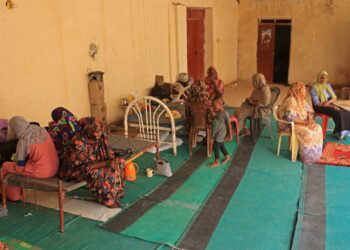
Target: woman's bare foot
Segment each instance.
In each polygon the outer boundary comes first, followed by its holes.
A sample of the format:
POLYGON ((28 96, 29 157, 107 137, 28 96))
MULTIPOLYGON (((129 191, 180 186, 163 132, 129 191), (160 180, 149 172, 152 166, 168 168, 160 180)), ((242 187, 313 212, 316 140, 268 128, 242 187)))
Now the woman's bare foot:
POLYGON ((230 156, 228 155, 226 155, 224 160, 222 161, 222 165, 223 164, 227 163, 230 159, 230 156))
POLYGON ((208 166, 211 167, 211 168, 220 166, 220 164, 219 160, 215 160, 215 161, 209 164, 208 166))

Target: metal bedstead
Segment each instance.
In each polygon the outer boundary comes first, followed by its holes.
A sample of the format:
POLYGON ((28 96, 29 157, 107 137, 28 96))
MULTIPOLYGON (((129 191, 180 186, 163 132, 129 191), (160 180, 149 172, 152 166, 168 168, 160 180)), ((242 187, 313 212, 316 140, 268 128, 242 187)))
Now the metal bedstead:
POLYGON ((173 150, 173 154, 176 155, 177 153, 176 136, 176 131, 184 126, 182 124, 176 125, 173 114, 169 108, 165 103, 158 99, 154 97, 149 96, 145 96, 138 99, 133 100, 127 107, 125 111, 124 118, 124 129, 125 137, 128 137, 129 133, 129 127, 133 127, 138 129, 138 137, 144 140, 159 142, 160 140, 160 130, 167 131, 171 134, 171 142, 161 142, 162 144, 167 143, 171 143, 173 150), (131 122, 130 118, 130 114, 137 118, 131 122), (160 122, 165 119, 167 119, 167 124, 165 125, 160 122))

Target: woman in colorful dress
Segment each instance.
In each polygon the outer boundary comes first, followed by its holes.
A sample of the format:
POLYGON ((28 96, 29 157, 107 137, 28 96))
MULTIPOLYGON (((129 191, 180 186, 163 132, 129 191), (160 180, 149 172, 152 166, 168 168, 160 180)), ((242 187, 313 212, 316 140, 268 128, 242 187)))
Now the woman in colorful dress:
POLYGON ((213 109, 211 104, 211 100, 207 91, 207 86, 205 82, 200 80, 198 80, 193 83, 189 89, 189 94, 187 97, 185 105, 186 122, 185 125, 186 128, 189 132, 192 116, 192 112, 193 112, 189 107, 191 103, 200 103, 208 106, 209 110, 207 114, 207 118, 210 125, 215 115, 215 113, 213 109))
POLYGON ((224 85, 223 81, 219 78, 216 68, 214 66, 210 66, 207 71, 207 75, 204 79, 204 81, 206 85, 206 91, 207 91, 209 96, 208 96, 210 101, 214 99, 216 97, 223 97, 224 95, 224 85))
MULTIPOLYGON (((15 116, 10 119, 9 124, 11 128, 18 137, 18 141, 15 156, 15 162, 4 162, 1 170, 4 175, 11 173, 38 178, 49 178, 55 176, 58 171, 58 159, 54 144, 50 136, 46 130, 36 125, 32 125, 21 116, 15 116)), ((13 201, 16 201, 20 199, 22 188, 13 186, 6 186, 6 194, 7 198, 13 201)))
POLYGON ((316 113, 324 114, 328 116, 332 117, 335 123, 335 127, 333 133, 338 139, 342 139, 349 134, 350 126, 350 112, 335 105, 334 106, 334 101, 336 101, 337 97, 334 92, 331 86, 328 82, 328 73, 324 70, 319 73, 317 77, 317 81, 310 90, 310 94, 312 99, 314 109, 316 113))
POLYGON ((199 102, 207 105, 211 105, 211 101, 209 95, 209 94, 207 91, 207 86, 205 82, 200 80, 198 80, 194 83, 192 84, 188 91, 189 91, 189 93, 187 97, 186 102, 199 102))
MULTIPOLYGON (((270 104, 271 100, 271 92, 269 87, 266 82, 265 76, 261 73, 257 73, 252 76, 252 82, 254 89, 249 98, 247 98, 235 112, 235 116, 237 117, 238 122, 238 126, 241 130, 241 134, 250 135, 250 131, 245 125, 245 120, 249 117, 254 116, 256 106, 266 106, 270 104)), ((256 115, 265 116, 269 116, 272 111, 268 108, 260 108, 259 111, 260 113, 256 115)))
POLYGON ((58 107, 52 111, 51 116, 53 120, 49 124, 48 131, 55 145, 56 149, 59 159, 61 165, 62 163, 69 144, 74 135, 81 129, 80 125, 78 120, 71 112, 66 109, 62 107, 58 107))
POLYGON ((114 208, 120 206, 119 200, 124 194, 123 188, 125 183, 120 179, 123 175, 125 163, 123 159, 115 158, 111 149, 105 132, 102 123, 96 119, 91 117, 87 117, 80 120, 81 130, 75 134, 68 147, 64 162, 60 170, 60 177, 66 180, 79 182, 83 180, 87 181, 89 189, 93 192, 98 202, 103 204, 108 207, 114 208))
MULTIPOLYGON (((305 84, 301 82, 293 83, 289 90, 287 97, 283 101, 279 108, 278 112, 279 118, 283 119, 289 122, 294 122, 295 126, 295 132, 297 137, 301 160, 308 163, 318 161, 322 155, 323 138, 322 134, 322 130, 320 126, 315 123, 313 115, 314 114, 312 108, 307 104, 306 97, 306 91, 305 84)), ((284 125, 286 124, 278 123, 278 129, 284 131, 290 130, 290 127, 284 125)))

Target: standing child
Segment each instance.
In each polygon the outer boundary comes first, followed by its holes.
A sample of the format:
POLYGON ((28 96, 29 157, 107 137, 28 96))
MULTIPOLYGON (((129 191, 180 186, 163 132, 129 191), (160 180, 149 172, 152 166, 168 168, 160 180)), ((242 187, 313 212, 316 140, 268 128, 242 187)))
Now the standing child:
POLYGON ((228 141, 232 140, 232 128, 230 124, 229 118, 229 114, 224 110, 222 97, 215 97, 212 102, 213 108, 216 114, 212 124, 212 142, 215 159, 215 161, 209 164, 209 167, 216 167, 220 165, 220 160, 219 162, 220 154, 220 149, 225 157, 222 163, 227 163, 230 159, 229 155, 224 144, 224 141, 228 141))

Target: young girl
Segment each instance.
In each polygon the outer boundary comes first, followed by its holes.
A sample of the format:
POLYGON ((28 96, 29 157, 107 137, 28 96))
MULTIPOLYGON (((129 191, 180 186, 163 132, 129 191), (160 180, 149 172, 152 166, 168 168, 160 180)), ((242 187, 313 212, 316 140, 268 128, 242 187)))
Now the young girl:
POLYGON ((232 140, 232 128, 230 124, 229 118, 229 114, 225 111, 224 112, 223 101, 221 97, 218 97, 213 99, 212 103, 214 111, 215 111, 216 115, 213 121, 212 128, 212 140, 213 148, 215 159, 215 161, 209 164, 209 167, 216 167, 220 165, 219 159, 220 157, 220 149, 225 157, 222 163, 227 163, 230 159, 229 155, 223 142, 228 140, 228 141, 232 140))

